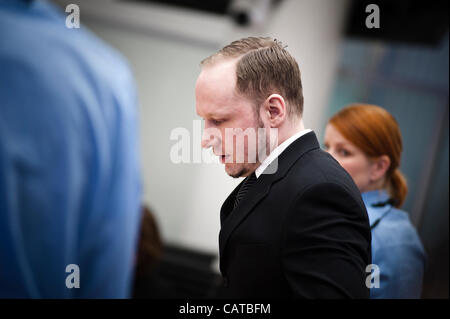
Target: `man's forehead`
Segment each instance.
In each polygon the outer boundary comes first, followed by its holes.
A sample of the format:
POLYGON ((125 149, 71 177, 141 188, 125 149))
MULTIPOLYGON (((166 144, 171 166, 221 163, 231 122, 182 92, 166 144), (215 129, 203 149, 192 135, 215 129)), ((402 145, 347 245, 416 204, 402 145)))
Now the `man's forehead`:
POLYGON ((217 62, 212 65, 208 65, 204 67, 197 81, 196 90, 197 98, 200 98, 202 103, 202 112, 205 117, 213 117, 226 116, 233 112, 234 107, 238 101, 238 97, 235 90, 236 84, 235 65, 235 61, 229 60, 217 62))
POLYGON ((221 60, 209 65, 204 66, 202 70, 198 79, 198 84, 199 84, 206 88, 210 87, 213 89, 221 88, 225 88, 234 89, 236 82, 236 59, 229 59, 227 60, 221 60))
MULTIPOLYGON (((232 115, 236 112, 240 112, 238 108, 240 103, 233 97, 228 97, 219 95, 221 94, 217 94, 197 104, 201 104, 201 112, 202 117, 207 118, 223 118, 228 117, 232 115)), ((197 108, 198 112, 200 110, 197 108)))

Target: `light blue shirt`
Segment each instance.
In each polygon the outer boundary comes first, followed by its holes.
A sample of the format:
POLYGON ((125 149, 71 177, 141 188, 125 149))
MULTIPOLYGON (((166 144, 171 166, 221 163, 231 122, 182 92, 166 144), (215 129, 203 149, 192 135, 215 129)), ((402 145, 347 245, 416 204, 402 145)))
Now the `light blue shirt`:
POLYGON ((420 298, 421 294, 425 261, 425 256, 424 249, 417 233, 410 221, 407 213, 401 210, 395 208, 388 204, 381 207, 374 207, 373 205, 379 203, 385 203, 389 200, 389 196, 385 190, 376 190, 363 193, 362 197, 367 209, 372 235, 372 264, 379 266, 380 276, 380 288, 371 288, 370 295, 371 299, 386 298, 420 298))
POLYGON ((66 15, 45 1, 0 0, 0 298, 66 298, 79 297, 120 298, 129 296, 140 216, 140 197, 141 191, 137 131, 137 102, 134 82, 128 67, 123 58, 82 27, 78 29, 68 29, 65 25, 66 15), (66 278, 75 272, 65 273, 68 264, 77 264, 80 271, 80 288, 67 288, 66 278))

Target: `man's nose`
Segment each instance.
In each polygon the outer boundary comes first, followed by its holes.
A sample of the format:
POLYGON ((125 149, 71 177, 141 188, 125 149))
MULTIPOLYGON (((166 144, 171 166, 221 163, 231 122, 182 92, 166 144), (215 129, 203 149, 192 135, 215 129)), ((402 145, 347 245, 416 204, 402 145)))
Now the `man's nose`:
POLYGON ((210 138, 206 138, 205 135, 206 134, 203 134, 201 144, 202 148, 208 148, 212 146, 211 144, 211 140, 210 138))
POLYGON ((218 143, 218 138, 214 135, 207 131, 209 130, 204 130, 201 143, 202 148, 206 148, 213 147, 218 143))

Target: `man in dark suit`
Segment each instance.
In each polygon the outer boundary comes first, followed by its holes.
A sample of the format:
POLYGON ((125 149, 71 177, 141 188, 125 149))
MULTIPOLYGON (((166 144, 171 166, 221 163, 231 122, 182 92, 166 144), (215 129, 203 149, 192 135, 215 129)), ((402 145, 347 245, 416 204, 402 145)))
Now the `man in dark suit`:
POLYGON ((205 120, 205 130, 202 140, 202 147, 211 147, 224 165, 226 172, 233 177, 246 177, 223 203, 221 211, 221 229, 219 237, 220 259, 220 269, 223 276, 222 297, 237 298, 267 297, 280 298, 300 297, 313 298, 369 298, 369 290, 366 286, 366 266, 371 263, 370 246, 371 236, 367 214, 359 192, 351 178, 335 160, 320 148, 314 132, 305 129, 302 121, 303 99, 299 67, 295 60, 278 41, 267 38, 247 38, 233 42, 202 62, 202 71, 196 83, 196 111, 205 120), (274 130, 277 134, 275 142, 268 137, 274 130))

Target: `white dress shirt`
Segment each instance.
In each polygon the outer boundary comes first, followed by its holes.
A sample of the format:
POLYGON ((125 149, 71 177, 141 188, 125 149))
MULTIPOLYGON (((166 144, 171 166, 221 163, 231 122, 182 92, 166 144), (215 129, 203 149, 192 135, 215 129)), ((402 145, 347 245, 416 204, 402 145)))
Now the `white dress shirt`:
MULTIPOLYGON (((311 129, 305 129, 300 131, 293 135, 275 148, 269 155, 261 164, 255 171, 256 178, 258 178, 274 160, 277 159, 280 154, 291 144, 296 140, 302 136, 312 131, 311 129)), ((271 172, 269 173, 273 173, 275 172, 271 172)))

